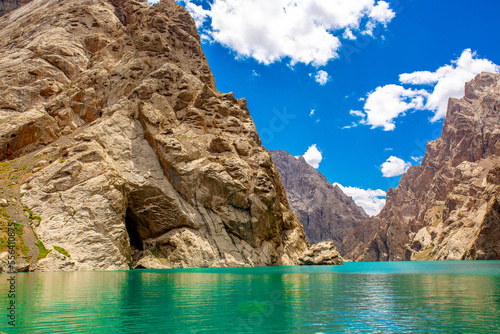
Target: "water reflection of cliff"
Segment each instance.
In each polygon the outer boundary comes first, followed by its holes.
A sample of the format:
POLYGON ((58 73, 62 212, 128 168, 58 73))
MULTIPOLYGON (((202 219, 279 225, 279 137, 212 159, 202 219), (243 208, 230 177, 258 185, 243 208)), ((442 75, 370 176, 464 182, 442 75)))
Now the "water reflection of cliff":
MULTIPOLYGON (((213 271, 170 272, 160 271, 40 273, 19 274, 18 278, 20 314, 19 320, 25 333, 46 333, 64 329, 64 333, 142 332, 167 333, 279 333, 358 332, 362 333, 383 332, 428 332, 479 333, 498 332, 498 320, 500 316, 500 281, 496 275, 473 276, 442 274, 413 274, 308 272, 278 269, 261 269, 254 268, 213 271)), ((6 294, 7 287, 3 279, 0 285, 0 294, 6 294)))

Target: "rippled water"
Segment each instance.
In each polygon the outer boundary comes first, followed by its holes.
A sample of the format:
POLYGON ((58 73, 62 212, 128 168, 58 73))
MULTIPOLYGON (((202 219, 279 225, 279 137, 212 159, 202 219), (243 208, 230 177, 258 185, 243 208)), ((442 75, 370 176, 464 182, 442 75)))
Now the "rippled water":
MULTIPOLYGON (((2 314, 0 326, 5 333, 260 333, 500 333, 500 261, 436 262, 347 263, 343 266, 158 270, 118 272, 23 273, 17 275, 17 325, 14 330, 7 325, 6 317, 2 314)), ((7 274, 1 274, 0 279, 1 309, 5 310, 7 303, 7 274)))

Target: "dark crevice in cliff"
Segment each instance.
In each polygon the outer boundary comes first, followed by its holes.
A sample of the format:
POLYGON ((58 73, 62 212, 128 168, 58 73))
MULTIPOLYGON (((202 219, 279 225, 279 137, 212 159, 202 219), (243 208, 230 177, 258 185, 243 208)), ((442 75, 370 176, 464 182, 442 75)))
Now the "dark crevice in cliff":
POLYGON ((129 236, 130 244, 130 246, 138 250, 143 250, 144 248, 143 242, 139 234, 137 229, 138 223, 134 218, 130 211, 128 210, 127 209, 126 220, 125 218, 127 232, 129 236))

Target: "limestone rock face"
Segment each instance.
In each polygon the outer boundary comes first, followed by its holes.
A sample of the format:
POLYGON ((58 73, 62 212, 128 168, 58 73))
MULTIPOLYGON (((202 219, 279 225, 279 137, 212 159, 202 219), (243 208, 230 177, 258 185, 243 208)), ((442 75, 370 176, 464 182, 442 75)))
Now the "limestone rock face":
POLYGON ((285 191, 269 154, 262 145, 244 99, 235 99, 232 93, 223 94, 216 90, 215 82, 202 50, 194 21, 183 7, 170 0, 151 6, 144 0, 34 0, 0 17, 0 160, 0 184, 4 198, 11 198, 1 217, 2 225, 14 221, 18 226, 19 253, 30 259, 30 270, 110 270, 140 267, 167 268, 191 267, 286 265, 297 264, 299 257, 308 246, 301 224, 289 209, 285 191))
POLYGON ((359 259, 364 260, 374 260, 475 259, 500 259, 500 207, 499 200, 500 192, 499 181, 500 159, 500 74, 482 73, 465 85, 465 96, 461 99, 450 99, 441 137, 427 145, 426 154, 420 166, 411 167, 402 177, 398 187, 387 192, 386 205, 378 216, 382 221, 381 227, 359 259))
POLYGON ((362 208, 356 205, 351 198, 344 194, 338 186, 333 186, 322 174, 307 163, 302 156, 297 158, 285 151, 269 151, 280 174, 282 182, 286 190, 291 209, 296 213, 304 228, 306 236, 311 244, 317 243, 321 241, 333 240, 337 246, 338 251, 343 255, 359 242, 357 234, 354 238, 358 223, 369 217, 362 208))
POLYGON ((325 241, 313 245, 306 251, 302 255, 299 260, 301 265, 339 265, 343 264, 343 260, 340 254, 336 249, 333 241, 325 241))
MULTIPOLYGON (((13 270, 9 264, 10 261, 8 252, 3 252, 1 253, 0 254, 0 272, 11 272, 11 270, 13 270)), ((23 256, 16 258, 15 270, 18 272, 27 271, 29 268, 29 264, 23 256)))

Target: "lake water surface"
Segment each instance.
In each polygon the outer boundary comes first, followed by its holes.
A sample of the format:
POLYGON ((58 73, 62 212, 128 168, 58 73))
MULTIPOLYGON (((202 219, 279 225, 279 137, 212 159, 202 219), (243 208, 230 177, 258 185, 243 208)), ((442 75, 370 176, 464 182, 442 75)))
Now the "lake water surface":
POLYGON ((7 325, 7 274, 1 274, 0 290, 3 313, 0 328, 7 333, 278 333, 500 333, 500 261, 445 261, 430 262, 347 263, 341 266, 284 267, 162 270, 144 270, 112 272, 17 273, 16 328, 7 325))

